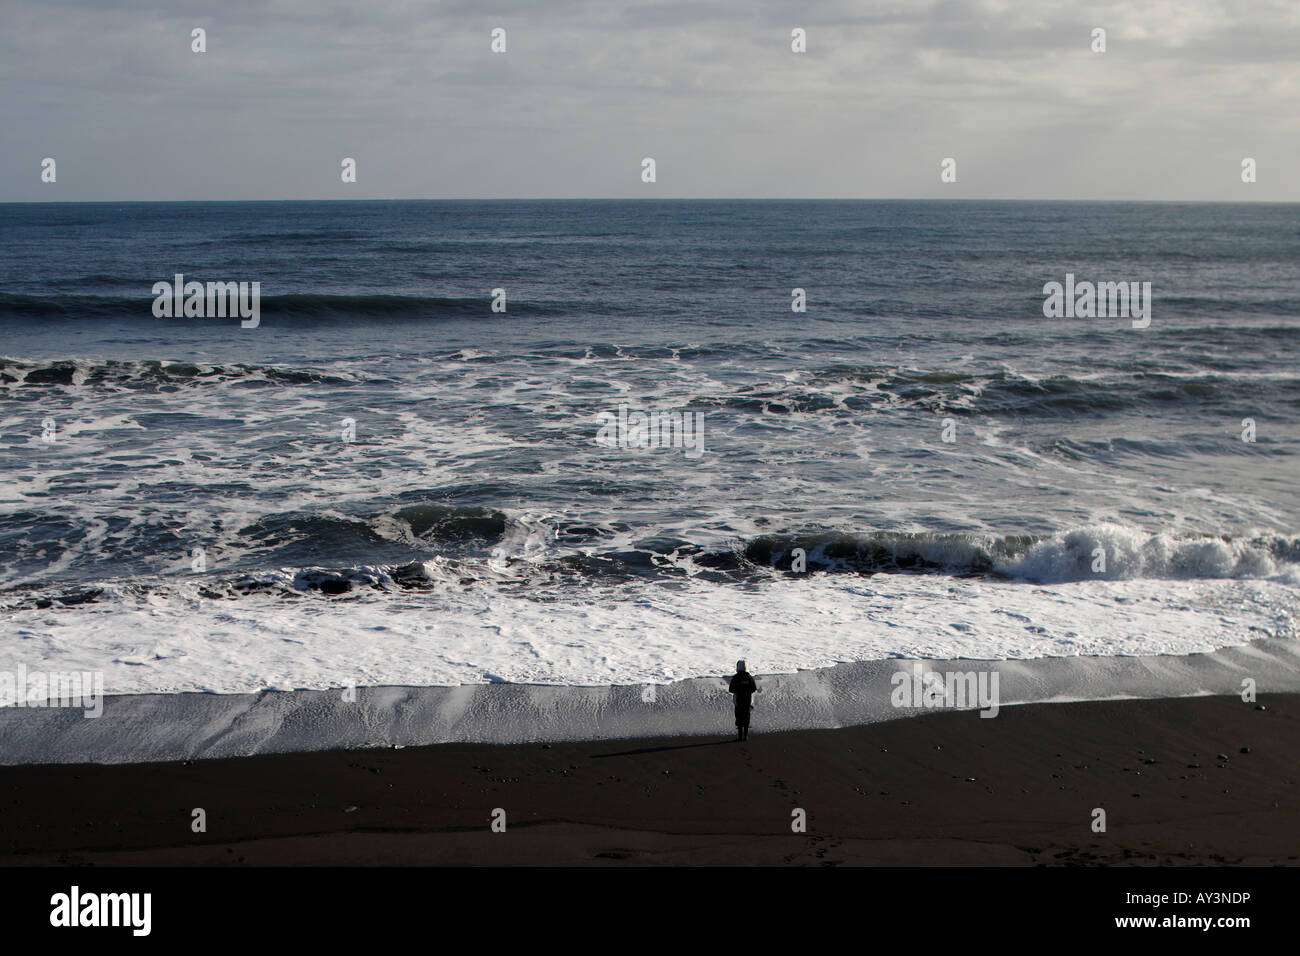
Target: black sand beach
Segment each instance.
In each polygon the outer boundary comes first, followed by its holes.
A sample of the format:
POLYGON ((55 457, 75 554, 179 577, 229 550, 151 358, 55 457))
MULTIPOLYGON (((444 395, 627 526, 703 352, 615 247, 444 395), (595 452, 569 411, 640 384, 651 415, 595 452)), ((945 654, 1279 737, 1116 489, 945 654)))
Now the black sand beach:
POLYGON ((506 746, 463 745, 285 754, 156 764, 11 766, 0 768, 0 863, 7 865, 816 865, 1294 865, 1300 858, 1300 694, 1265 695, 1258 706, 1231 696, 1007 706, 992 720, 969 710, 833 730, 764 733, 759 709, 750 741, 736 744, 729 735, 506 746), (206 811, 206 833, 191 832, 194 808, 206 811), (791 832, 794 810, 806 810, 807 832, 791 832), (1094 808, 1106 813, 1106 832, 1093 832, 1094 808), (490 828, 496 808, 505 810, 505 833, 490 828))

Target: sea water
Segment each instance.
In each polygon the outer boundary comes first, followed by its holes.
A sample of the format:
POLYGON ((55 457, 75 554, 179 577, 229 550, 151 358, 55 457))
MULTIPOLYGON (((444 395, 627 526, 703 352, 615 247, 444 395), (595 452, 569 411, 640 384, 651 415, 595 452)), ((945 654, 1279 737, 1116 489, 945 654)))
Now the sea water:
POLYGON ((1299 575, 1300 206, 1052 202, 484 201, 0 205, 0 668, 102 673, 107 693, 518 682, 565 684, 656 683, 725 672, 740 657, 758 674, 890 658, 1024 659, 1078 655, 1184 654, 1294 633, 1299 575), (1044 287, 1070 274, 1096 282, 1150 283, 1145 327, 1123 316, 1046 316, 1044 287), (260 283, 259 319, 156 311, 154 286, 179 274, 200 283, 260 283))

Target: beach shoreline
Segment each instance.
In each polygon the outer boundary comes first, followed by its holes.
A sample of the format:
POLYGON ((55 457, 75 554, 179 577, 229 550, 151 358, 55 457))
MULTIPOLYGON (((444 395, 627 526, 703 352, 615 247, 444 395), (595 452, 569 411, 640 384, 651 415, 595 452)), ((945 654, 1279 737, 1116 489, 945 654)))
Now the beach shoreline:
POLYGON ((947 711, 851 727, 764 732, 761 697, 750 741, 737 744, 731 734, 501 745, 463 742, 422 747, 317 751, 163 763, 0 766, 5 811, 0 829, 0 865, 562 865, 996 865, 1295 865, 1300 859, 1300 694, 1262 694, 1257 703, 1226 696, 1033 704, 1004 708, 994 720, 972 711, 947 711), (1096 831, 1098 809, 1105 812, 1105 832, 1096 831), (194 832, 199 808, 207 830, 194 832), (795 833, 801 811, 807 830, 795 833))
MULTIPOLYGON (((87 720, 85 707, 0 707, 0 764, 158 762, 339 749, 466 744, 560 743, 587 740, 694 737, 731 726, 726 676, 688 678, 670 683, 592 686, 496 683, 452 686, 394 686, 264 691, 254 694, 111 694, 94 702, 101 716, 87 720)), ((1286 638, 1266 638, 1201 654, 1175 655, 1046 657, 1020 660, 928 659, 867 660, 785 674, 757 674, 762 733, 849 727, 935 712, 914 690, 917 669, 940 675, 972 675, 996 693, 997 707, 1051 702, 1241 694, 1248 685, 1269 693, 1300 693, 1300 642, 1286 638)), ((964 702, 944 699, 938 710, 964 702)), ((972 698, 964 706, 989 710, 972 698)))

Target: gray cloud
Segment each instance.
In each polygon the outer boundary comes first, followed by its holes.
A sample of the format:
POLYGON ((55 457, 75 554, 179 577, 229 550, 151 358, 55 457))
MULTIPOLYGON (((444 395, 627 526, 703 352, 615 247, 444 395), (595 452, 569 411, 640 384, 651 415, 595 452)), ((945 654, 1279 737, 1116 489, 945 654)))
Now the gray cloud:
POLYGON ((1300 200, 1293 172, 1300 154, 1299 5, 1292 0, 1222 3, 1191 0, 1079 3, 1008 0, 797 4, 757 0, 697 2, 410 2, 91 2, 11 0, 0 45, 0 200, 66 200, 585 196, 821 196, 1300 200), (491 55, 488 32, 496 25, 508 30, 509 53, 491 55), (359 183, 341 184, 338 164, 345 155, 358 159, 359 183), (651 186, 639 180, 641 157, 656 157, 660 181, 651 186), (1244 155, 1259 162, 1259 183, 1246 186, 1238 176, 1244 155), (1095 25, 1108 30, 1108 53, 1093 55, 1088 46, 1095 25), (958 183, 939 183, 939 160, 958 159, 958 183), (809 53, 790 53, 790 29, 808 29, 809 53), (190 29, 208 29, 208 53, 190 53, 190 29), (40 183, 40 160, 57 159, 58 183, 40 183))

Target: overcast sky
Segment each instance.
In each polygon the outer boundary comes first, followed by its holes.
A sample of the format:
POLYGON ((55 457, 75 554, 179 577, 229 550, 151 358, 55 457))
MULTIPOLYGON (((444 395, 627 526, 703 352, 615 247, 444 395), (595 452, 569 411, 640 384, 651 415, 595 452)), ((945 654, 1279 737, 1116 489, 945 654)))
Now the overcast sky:
POLYGON ((1045 0, 829 0, 810 4, 754 0, 451 0, 270 0, 117 0, 6 0, 0 31, 0 200, 112 200, 543 197, 891 197, 1260 200, 1300 201, 1300 2, 1296 0, 1126 0, 1094 3, 1045 0), (1242 157, 1258 160, 1258 183, 1241 183, 1242 157), (957 159, 957 183, 939 182, 940 160, 957 159), (657 183, 641 183, 641 158, 656 158, 657 183), (339 180, 344 156, 358 160, 356 184, 339 180), (40 182, 42 158, 57 160, 57 183, 40 182), (489 50, 493 27, 507 30, 507 53, 489 50), (194 27, 207 29, 207 53, 190 52, 194 27), (1107 53, 1091 52, 1093 27, 1107 29, 1107 53), (807 54, 789 48, 794 27, 807 30, 807 54))

